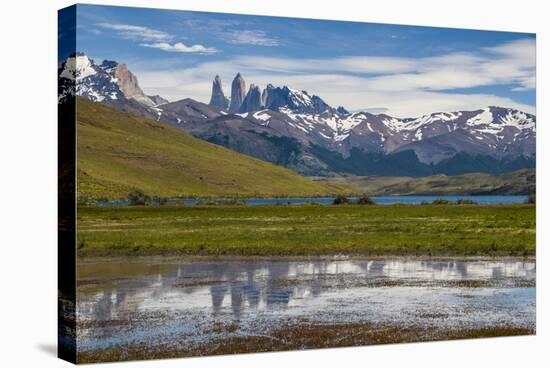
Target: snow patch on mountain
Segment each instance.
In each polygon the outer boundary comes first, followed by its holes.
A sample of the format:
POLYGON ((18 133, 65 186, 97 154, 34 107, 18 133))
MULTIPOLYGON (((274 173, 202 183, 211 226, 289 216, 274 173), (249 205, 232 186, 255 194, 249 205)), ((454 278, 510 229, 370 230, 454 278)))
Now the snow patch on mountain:
POLYGON ((467 120, 466 124, 470 126, 484 125, 489 124, 494 121, 493 116, 493 115, 490 109, 486 108, 482 110, 482 112, 467 120))
POLYGON ((340 119, 338 128, 341 130, 345 131, 349 131, 354 128, 358 125, 364 122, 368 123, 368 117, 363 113, 353 113, 348 116, 347 116, 342 119, 340 119))
POLYGON ((63 69, 59 77, 65 78, 71 80, 80 80, 87 77, 97 74, 92 61, 85 55, 81 54, 76 54, 76 55, 69 57, 66 61, 63 69))
POLYGON ((267 111, 269 110, 260 110, 262 111, 255 112, 253 115, 254 118, 260 120, 264 121, 268 121, 271 117, 267 111))
POLYGON ((313 106, 311 99, 307 92, 303 91, 295 90, 296 89, 289 88, 290 92, 290 96, 292 101, 295 105, 309 106, 313 106))
POLYGON ((532 116, 528 116, 526 113, 519 111, 510 111, 504 116, 499 118, 500 122, 502 122, 504 126, 510 126, 515 127, 521 130, 526 129, 535 129, 535 122, 532 116))

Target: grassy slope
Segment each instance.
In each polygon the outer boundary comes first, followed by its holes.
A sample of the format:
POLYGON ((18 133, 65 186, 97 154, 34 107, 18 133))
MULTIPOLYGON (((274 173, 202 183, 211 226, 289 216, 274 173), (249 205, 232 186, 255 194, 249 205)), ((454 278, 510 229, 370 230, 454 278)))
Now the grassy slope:
POLYGON ((371 195, 440 195, 479 194, 528 194, 535 191, 535 169, 525 169, 509 173, 497 175, 481 173, 476 173, 454 176, 438 175, 420 178, 402 177, 390 177, 362 176, 339 178, 316 178, 316 182, 347 184, 355 187, 358 191, 365 192, 371 195))
POLYGON ((319 196, 345 191, 346 185, 316 183, 289 170, 227 149, 195 138, 176 128, 145 118, 117 111, 101 104, 79 99, 77 119, 78 149, 78 196, 86 195, 93 198, 102 197, 112 199, 123 197, 133 189, 140 189, 149 195, 166 196, 284 196, 319 196))
POLYGON ((203 207, 199 206, 149 207, 81 207, 78 212, 78 255, 101 255, 194 254, 217 255, 309 255, 332 254, 467 255, 529 255, 535 253, 535 207, 531 205, 506 205, 484 206, 480 205, 372 206, 247 206, 203 207))

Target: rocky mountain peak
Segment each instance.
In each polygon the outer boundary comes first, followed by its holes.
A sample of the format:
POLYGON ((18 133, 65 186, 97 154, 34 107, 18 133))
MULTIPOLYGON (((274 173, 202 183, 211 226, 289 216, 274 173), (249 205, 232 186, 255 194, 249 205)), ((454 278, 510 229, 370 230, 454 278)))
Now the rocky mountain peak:
POLYGON ((229 102, 227 98, 225 97, 222 86, 222 82, 220 76, 216 75, 213 81, 212 86, 212 91, 211 98, 209 104, 214 107, 224 110, 228 109, 229 102))
POLYGON ((261 91, 259 87, 253 84, 251 84, 248 92, 240 108, 240 112, 249 112, 261 110, 263 108, 262 99, 262 95, 261 91))
POLYGON ((126 98, 134 99, 143 104, 149 106, 154 106, 155 104, 148 98, 140 87, 137 78, 128 68, 126 64, 117 64, 114 68, 110 74, 115 78, 118 85, 126 98))
POLYGON ((126 64, 119 64, 117 61, 105 60, 100 64, 96 64, 94 60, 89 58, 85 53, 78 52, 69 56, 62 64, 58 72, 60 80, 59 85, 59 100, 63 100, 66 96, 73 95, 81 96, 96 102, 114 101, 125 98, 134 100, 146 107, 152 107, 158 104, 148 97, 139 86, 138 79, 128 68, 126 64))
POLYGON ((102 69, 108 73, 113 74, 117 66, 118 66, 118 62, 109 60, 103 60, 103 62, 98 66, 102 69))
POLYGON ((245 98, 246 88, 246 84, 244 79, 241 74, 242 73, 237 73, 232 83, 231 96, 229 111, 232 112, 236 112, 240 111, 240 108, 245 98))
POLYGON ((297 113, 312 114, 321 114, 325 112, 335 112, 336 110, 326 103, 319 97, 315 95, 311 95, 305 91, 301 91, 290 88, 288 86, 278 87, 269 84, 265 91, 265 107, 272 110, 277 111, 285 108, 293 111, 297 113))
POLYGON ((343 114, 344 115, 349 114, 349 112, 346 108, 342 106, 338 106, 336 110, 339 114, 343 114))

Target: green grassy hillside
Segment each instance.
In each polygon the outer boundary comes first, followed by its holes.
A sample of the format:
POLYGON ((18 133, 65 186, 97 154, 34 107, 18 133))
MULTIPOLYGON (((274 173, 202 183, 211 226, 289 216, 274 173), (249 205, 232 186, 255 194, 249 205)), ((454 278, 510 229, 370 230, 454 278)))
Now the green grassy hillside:
POLYGON ((454 176, 438 175, 418 178, 404 177, 358 176, 331 178, 314 178, 319 183, 347 184, 353 186, 357 191, 367 193, 371 195, 495 195, 515 195, 535 193, 536 181, 535 169, 524 169, 503 174, 473 173, 454 176))
POLYGON ((347 185, 338 183, 316 183, 289 170, 198 139, 174 127, 142 117, 121 112, 101 104, 78 98, 77 135, 78 197, 117 199, 125 197, 132 190, 139 189, 149 195, 169 197, 174 196, 323 196, 346 191, 347 185))

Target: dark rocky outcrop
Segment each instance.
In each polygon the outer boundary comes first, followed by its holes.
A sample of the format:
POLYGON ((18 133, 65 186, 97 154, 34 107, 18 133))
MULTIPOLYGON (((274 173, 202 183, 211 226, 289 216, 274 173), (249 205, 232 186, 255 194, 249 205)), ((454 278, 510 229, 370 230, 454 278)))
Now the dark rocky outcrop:
POLYGON ((221 79, 217 74, 213 80, 212 87, 212 91, 211 98, 209 104, 214 107, 224 110, 228 109, 229 103, 228 99, 225 96, 223 91, 221 79))
POLYGON ((345 115, 350 113, 349 112, 346 108, 342 106, 338 106, 336 110, 337 113, 345 115))
POLYGON ((262 101, 262 95, 259 87, 253 84, 251 84, 248 92, 240 108, 239 112, 249 112, 261 110, 263 108, 262 101))
POLYGON ((245 98, 246 84, 244 79, 239 72, 235 77, 232 83, 231 98, 229 110, 231 112, 239 112, 242 104, 245 98))

